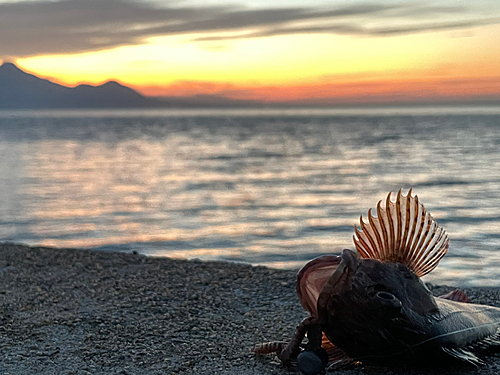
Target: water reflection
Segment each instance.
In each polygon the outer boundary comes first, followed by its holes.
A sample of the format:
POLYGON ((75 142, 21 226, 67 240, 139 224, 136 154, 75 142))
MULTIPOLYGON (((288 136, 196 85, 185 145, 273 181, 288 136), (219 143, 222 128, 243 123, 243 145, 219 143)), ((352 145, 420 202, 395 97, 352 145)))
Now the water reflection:
POLYGON ((498 116, 368 116, 358 117, 267 117, 221 116, 201 117, 68 117, 0 118, 0 183, 0 239, 61 247, 88 247, 126 251, 134 250, 151 255, 211 259, 237 260, 280 267, 298 267, 312 257, 352 247, 353 224, 391 190, 413 187, 426 206, 447 230, 452 240, 450 254, 429 278, 434 281, 465 284, 496 285, 500 272, 497 252, 500 242, 500 131, 498 116))

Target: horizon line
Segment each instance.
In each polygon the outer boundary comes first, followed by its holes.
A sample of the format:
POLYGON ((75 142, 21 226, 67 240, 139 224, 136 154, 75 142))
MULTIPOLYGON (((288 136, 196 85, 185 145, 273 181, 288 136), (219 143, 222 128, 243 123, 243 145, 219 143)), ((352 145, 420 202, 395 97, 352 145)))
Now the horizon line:
MULTIPOLYGON (((111 83, 115 83, 133 91, 147 99, 161 101, 180 101, 181 108, 187 104, 193 107, 206 108, 236 108, 239 104, 246 108, 254 106, 259 107, 279 107, 324 108, 378 106, 441 106, 468 105, 491 106, 500 105, 500 90, 496 92, 471 94, 461 93, 452 95, 448 94, 420 95, 412 96, 412 92, 400 93, 396 97, 394 92, 380 94, 363 92, 359 90, 357 94, 330 96, 322 96, 310 97, 305 95, 286 98, 256 97, 245 97, 240 94, 254 90, 278 90, 300 88, 318 88, 318 84, 290 86, 286 85, 278 86, 256 86, 252 88, 234 86, 229 90, 207 92, 190 90, 190 93, 180 94, 148 95, 145 91, 148 86, 141 87, 137 85, 127 83, 115 78, 106 80, 101 83, 87 82, 80 82, 74 86, 50 77, 39 76, 35 72, 19 67, 15 61, 2 60, 0 67, 7 65, 12 65, 25 74, 68 88, 75 88, 81 86, 99 87, 111 83), (190 100, 199 101, 188 104, 190 100), (223 102, 209 102, 211 100, 223 102)), ((329 85, 335 88, 343 85, 351 87, 357 85, 358 87, 378 85, 385 88, 391 84, 400 83, 406 84, 413 83, 421 84, 423 80, 409 80, 405 82, 393 80, 389 81, 351 82, 345 82, 329 85)), ((180 83, 192 84, 197 84, 217 85, 217 82, 193 82, 177 82, 173 85, 165 86, 166 89, 180 83)), ((474 82, 478 81, 471 79, 449 79, 438 82, 474 82)), ((500 76, 495 78, 495 83, 500 83, 500 76)))

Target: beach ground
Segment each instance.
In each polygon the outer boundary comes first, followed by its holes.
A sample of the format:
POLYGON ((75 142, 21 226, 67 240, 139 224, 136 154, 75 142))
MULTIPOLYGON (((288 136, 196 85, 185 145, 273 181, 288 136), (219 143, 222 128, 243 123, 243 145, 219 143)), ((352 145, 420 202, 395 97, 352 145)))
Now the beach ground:
MULTIPOLYGON (((0 243, 0 375, 55 374, 202 374, 288 374, 273 357, 257 358, 250 352, 253 345, 264 342, 289 339, 298 323, 307 315, 299 303, 295 291, 295 271, 279 270, 234 263, 190 261, 148 257, 132 254, 34 247, 0 243)), ((363 366, 340 372, 348 375, 361 374, 498 374, 500 370, 500 356, 486 356, 486 366, 476 368, 462 365, 419 368, 411 367, 381 367, 363 366)), ((500 306, 500 291, 493 288, 470 288, 465 290, 473 302, 500 306)), ((447 287, 431 287, 437 295, 451 289, 447 287)))

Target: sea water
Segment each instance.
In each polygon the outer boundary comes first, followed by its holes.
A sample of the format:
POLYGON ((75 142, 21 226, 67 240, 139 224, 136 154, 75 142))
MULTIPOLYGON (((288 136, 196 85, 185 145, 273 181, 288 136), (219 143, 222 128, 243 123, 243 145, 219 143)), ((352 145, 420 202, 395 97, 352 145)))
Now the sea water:
POLYGON ((313 109, 116 111, 20 111, 0 112, 0 240, 35 245, 86 248, 141 253, 153 256, 246 262, 280 268, 298 268, 314 257, 354 248, 352 240, 354 223, 390 191, 412 190, 450 236, 450 251, 426 281, 456 285, 500 285, 500 107, 479 108, 361 108, 318 110, 313 109))

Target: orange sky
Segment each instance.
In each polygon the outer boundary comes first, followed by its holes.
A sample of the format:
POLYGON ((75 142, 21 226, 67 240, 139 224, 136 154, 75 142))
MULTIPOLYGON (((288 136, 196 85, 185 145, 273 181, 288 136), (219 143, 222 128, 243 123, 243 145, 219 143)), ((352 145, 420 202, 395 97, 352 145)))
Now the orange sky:
POLYGON ((346 102, 419 100, 500 98, 500 5, 493 1, 483 0, 468 4, 461 1, 434 0, 420 4, 400 1, 373 2, 345 1, 313 1, 306 3, 292 0, 286 5, 277 1, 248 0, 230 3, 220 0, 182 2, 178 5, 160 0, 123 3, 123 8, 103 7, 107 2, 115 6, 122 0, 103 0, 99 4, 88 0, 70 0, 32 3, 0 1, 0 34, 4 33, 1 25, 9 20, 11 28, 17 26, 16 43, 0 38, 4 59, 14 60, 22 69, 70 86, 85 83, 99 84, 112 79, 132 87, 147 96, 187 96, 201 94, 214 94, 231 98, 274 101, 307 101, 312 100, 346 102), (21 35, 29 35, 25 28, 39 28, 43 36, 38 43, 21 35), (72 25, 54 23, 62 9, 68 18, 74 17, 72 25), (173 21, 164 20, 173 14, 173 21), (31 6, 33 14, 26 15, 31 6))

